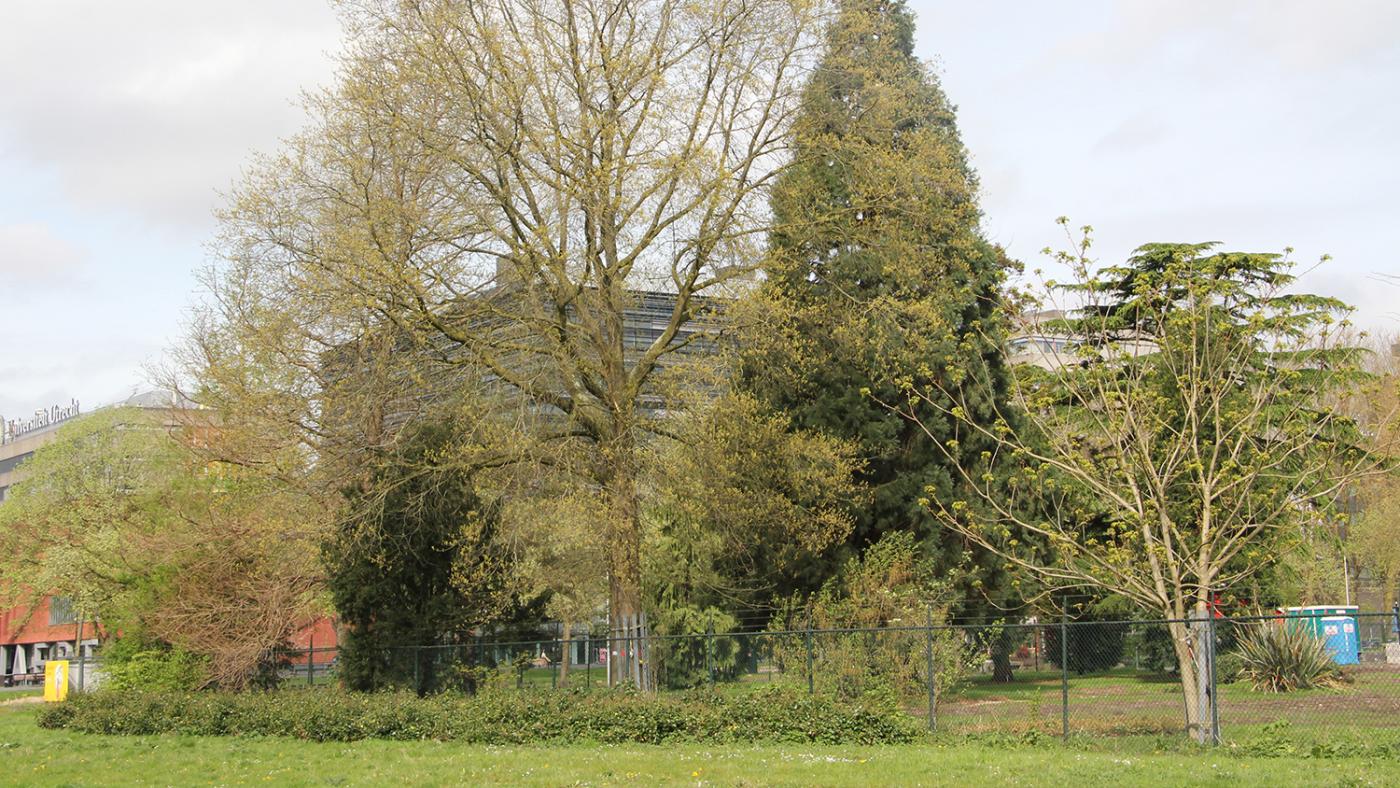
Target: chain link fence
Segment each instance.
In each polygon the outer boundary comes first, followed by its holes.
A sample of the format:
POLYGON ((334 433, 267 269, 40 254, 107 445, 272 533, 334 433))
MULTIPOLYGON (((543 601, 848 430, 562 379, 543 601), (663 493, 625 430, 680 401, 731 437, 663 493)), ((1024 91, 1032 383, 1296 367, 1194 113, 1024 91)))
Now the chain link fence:
MULTIPOLYGON (((1362 736, 1389 728, 1400 734, 1400 622, 1395 614, 1352 614, 1348 616, 1215 618, 1186 621, 1039 621, 977 625, 934 625, 855 629, 807 629, 634 637, 583 635, 574 638, 502 641, 483 637, 460 643, 386 649, 376 667, 386 683, 420 692, 499 690, 595 690, 609 687, 609 661, 640 661, 646 681, 660 693, 708 686, 719 692, 745 692, 761 686, 784 685, 826 697, 897 705, 926 721, 930 729, 954 734, 1071 735, 1188 735, 1208 743, 1286 729, 1324 739, 1343 731, 1362 736), (1322 665, 1302 666, 1288 648, 1321 656, 1322 665), (1273 673, 1298 686, 1276 687, 1268 682, 1273 673)), ((281 685, 329 686, 338 683, 339 649, 315 648, 280 653, 278 674, 281 685)))

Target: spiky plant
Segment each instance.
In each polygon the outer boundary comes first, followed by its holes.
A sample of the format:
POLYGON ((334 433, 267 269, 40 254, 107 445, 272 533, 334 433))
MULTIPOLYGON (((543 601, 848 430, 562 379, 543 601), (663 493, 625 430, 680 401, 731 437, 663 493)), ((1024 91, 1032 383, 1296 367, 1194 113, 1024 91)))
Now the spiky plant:
POLYGON ((1285 692, 1303 689, 1338 686, 1342 681, 1342 675, 1323 641, 1299 626, 1263 623, 1252 627, 1241 640, 1237 653, 1241 666, 1239 676, 1250 682, 1254 691, 1285 692))

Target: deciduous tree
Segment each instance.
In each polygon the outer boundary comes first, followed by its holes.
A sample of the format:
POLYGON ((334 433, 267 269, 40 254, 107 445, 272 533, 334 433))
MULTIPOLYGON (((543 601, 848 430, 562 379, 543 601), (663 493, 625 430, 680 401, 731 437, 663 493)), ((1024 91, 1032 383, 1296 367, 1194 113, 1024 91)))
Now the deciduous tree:
MULTIPOLYGON (((959 434, 938 440, 952 454, 970 439, 990 442, 981 466, 962 471, 971 496, 950 500, 930 495, 930 507, 945 524, 1050 584, 1096 588, 1125 597, 1173 622, 1170 626, 1189 728, 1204 739, 1212 736, 1197 660, 1202 644, 1186 619, 1209 616, 1213 593, 1227 591, 1274 560, 1273 539, 1334 514, 1341 491, 1376 465, 1352 419, 1337 407, 1337 395, 1364 381, 1360 350, 1345 343, 1345 305, 1333 298, 1295 293, 1290 263, 1281 254, 1222 252, 1213 244, 1147 244, 1123 264, 1099 267, 1088 258, 1089 237, 1061 256, 1071 280, 1042 298, 1071 293, 1067 319, 1032 322, 1025 333, 1056 336, 1066 343, 1045 367, 1017 367, 1014 411, 989 424, 975 416, 983 401, 964 403, 957 391, 940 387, 919 399, 955 424, 959 434), (1032 536, 1051 545, 1055 560, 1046 561, 1025 548, 1032 536), (995 474, 996 463, 1008 460, 1018 468, 1009 487, 995 474), (1038 511, 1016 507, 1016 496, 1041 500, 1038 511)), ((945 362, 948 376, 976 381, 981 373, 945 362)))
MULTIPOLYGON (((804 0, 608 0, 430 0, 423 2, 361 0, 343 5, 349 42, 337 86, 308 100, 314 122, 279 153, 259 161, 231 197, 222 221, 221 264, 212 281, 215 326, 292 323, 294 368, 351 338, 355 320, 393 330, 406 347, 452 373, 435 377, 471 387, 489 379, 538 424, 546 449, 532 458, 544 462, 564 443, 579 443, 591 453, 587 479, 604 493, 610 511, 600 536, 607 548, 611 614, 615 622, 641 611, 639 445, 658 425, 644 406, 648 384, 670 356, 704 339, 692 323, 706 311, 704 300, 753 271, 766 219, 765 189, 785 157, 788 128, 822 13, 821 4, 804 0), (648 289, 671 295, 638 333, 625 317, 648 289)), ((254 341, 265 334, 252 327, 239 335, 254 341)), ((314 409, 303 421, 316 429, 314 409)))

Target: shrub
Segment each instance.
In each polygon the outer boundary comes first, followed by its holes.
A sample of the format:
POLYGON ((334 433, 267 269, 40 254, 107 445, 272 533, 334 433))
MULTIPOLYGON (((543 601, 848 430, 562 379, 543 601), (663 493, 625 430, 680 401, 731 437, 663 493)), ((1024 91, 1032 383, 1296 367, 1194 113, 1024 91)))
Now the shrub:
POLYGON ((784 673, 806 683, 809 677, 819 693, 850 701, 899 700, 919 703, 928 693, 928 650, 933 651, 933 682, 939 695, 948 693, 988 656, 988 640, 998 640, 1001 630, 991 626, 977 633, 946 627, 948 590, 909 532, 891 532, 853 558, 808 601, 795 597, 783 604, 770 623, 773 661, 784 673), (918 629, 931 622, 938 628, 931 631, 918 629), (818 630, 811 635, 795 631, 805 628, 818 630))
POLYGON ((409 740, 428 739, 487 744, 561 743, 778 742, 841 744, 884 744, 909 742, 923 735, 916 720, 899 712, 867 704, 843 704, 783 688, 764 688, 740 695, 724 695, 702 689, 676 696, 658 696, 626 691, 555 691, 487 692, 472 696, 446 694, 421 699, 409 692, 352 694, 326 688, 245 694, 132 691, 103 691, 75 696, 65 703, 46 706, 39 714, 40 726, 106 734, 274 735, 321 741, 348 741, 369 738, 409 740))
POLYGON ((739 624, 735 618, 712 607, 701 609, 680 605, 659 609, 653 623, 653 633, 660 636, 652 642, 650 657, 660 685, 668 689, 684 689, 702 686, 710 681, 711 671, 716 680, 734 679, 740 671, 741 641, 732 634, 713 634, 733 632, 739 624))
MULTIPOLYGON (((1131 607, 1125 606, 1119 597, 1110 597, 1088 608, 1066 629, 1067 641, 1064 648, 1068 669, 1078 674, 1106 671, 1112 669, 1122 661, 1125 649, 1125 636, 1131 626, 1122 622, 1133 614, 1131 607)), ((1058 667, 1062 656, 1059 626, 1048 625, 1045 629, 1044 645, 1046 659, 1058 667)))
POLYGON ((1337 686, 1341 681, 1340 671, 1322 640, 1313 636, 1301 627, 1260 624, 1251 628, 1241 640, 1237 652, 1240 678, 1250 682, 1255 691, 1283 692, 1311 688, 1337 686))
POLYGON ((148 689, 153 690, 190 690, 200 688, 209 682, 209 663, 207 658, 181 649, 147 642, 134 638, 117 638, 102 650, 104 685, 114 690, 148 689))

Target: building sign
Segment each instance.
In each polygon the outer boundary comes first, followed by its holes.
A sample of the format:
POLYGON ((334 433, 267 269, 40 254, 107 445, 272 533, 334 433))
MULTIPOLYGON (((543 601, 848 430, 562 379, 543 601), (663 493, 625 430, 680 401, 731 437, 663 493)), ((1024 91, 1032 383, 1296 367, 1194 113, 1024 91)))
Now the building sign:
POLYGON ((0 416, 0 423, 4 426, 0 431, 0 444, 7 444, 15 441, 26 435, 76 417, 80 414, 79 402, 75 399, 67 406, 55 405, 47 409, 36 410, 33 416, 27 419, 5 420, 0 416))

